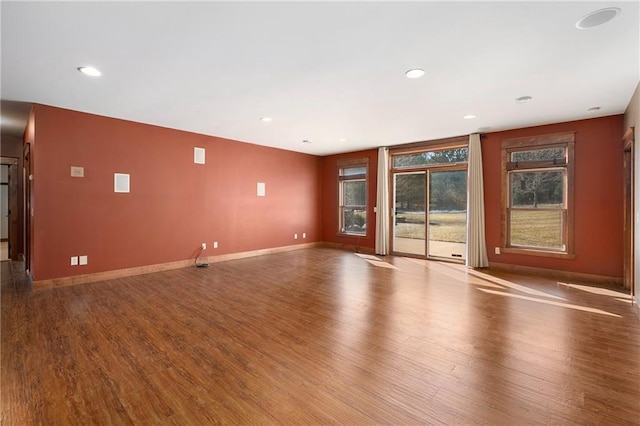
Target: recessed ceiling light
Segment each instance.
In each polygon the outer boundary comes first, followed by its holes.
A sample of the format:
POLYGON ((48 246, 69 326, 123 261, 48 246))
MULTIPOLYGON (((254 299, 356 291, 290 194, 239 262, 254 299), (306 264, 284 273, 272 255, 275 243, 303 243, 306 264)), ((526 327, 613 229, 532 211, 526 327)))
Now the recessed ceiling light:
POLYGON ((467 119, 472 119, 476 118, 476 115, 472 114, 467 114, 469 115, 466 115, 462 118, 467 119))
POLYGON ((517 103, 524 103, 528 102, 532 100, 532 97, 530 96, 521 96, 523 97, 516 98, 515 101, 517 103))
POLYGON ((341 138, 337 140, 340 142, 346 142, 347 139, 345 138, 341 138))
POLYGON ((588 14, 582 18, 575 24, 576 28, 581 29, 590 29, 604 24, 615 18, 621 11, 621 9, 614 7, 607 8, 601 9, 588 14))
POLYGON ((307 139, 306 139, 301 142, 305 143, 312 143, 312 141, 307 139))
POLYGON ((425 71, 423 69, 415 68, 417 69, 413 69, 409 70, 405 73, 406 77, 412 79, 419 78, 425 75, 425 71))
POLYGON ((602 108, 598 106, 589 108, 588 109, 587 111, 592 112, 598 111, 602 108))
POLYGON ((268 117, 262 117, 259 119, 263 122, 271 122, 272 120, 272 118, 268 117))
POLYGON ((90 66, 85 66, 87 67, 80 67, 76 68, 82 73, 89 76, 96 77, 101 76, 102 74, 99 70, 95 68, 90 66))

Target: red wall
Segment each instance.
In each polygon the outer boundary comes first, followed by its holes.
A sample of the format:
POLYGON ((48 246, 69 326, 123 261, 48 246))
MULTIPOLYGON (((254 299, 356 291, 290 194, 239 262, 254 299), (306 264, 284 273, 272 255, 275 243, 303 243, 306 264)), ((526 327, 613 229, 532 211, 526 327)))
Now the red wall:
POLYGON ((616 277, 622 277, 623 239, 623 150, 621 139, 623 134, 623 115, 617 115, 601 118, 570 122, 487 134, 482 140, 484 174, 486 238, 490 262, 496 262, 616 277), (501 245, 500 195, 501 181, 501 140, 506 139, 542 135, 575 130, 575 220, 574 237, 575 259, 559 259, 513 254, 494 254, 494 248, 501 245))
MULTIPOLYGON (((623 115, 485 134, 482 140, 484 175, 487 250, 490 262, 495 262, 616 277, 622 277, 623 208, 622 153, 623 115), (501 140, 512 138, 541 135, 575 130, 575 235, 574 239, 575 259, 560 259, 512 254, 494 255, 494 247, 501 247, 501 140)), ((323 241, 352 245, 358 244, 355 237, 341 237, 336 235, 338 227, 337 180, 336 165, 339 158, 360 158, 367 155, 370 159, 369 190, 370 226, 367 238, 359 242, 360 246, 373 248, 375 244, 375 232, 373 208, 376 198, 376 187, 377 151, 372 150, 326 157, 323 160, 324 183, 323 187, 322 234, 323 241)))
POLYGON ((322 241, 331 243, 368 248, 373 250, 375 246, 375 214, 373 210, 376 205, 378 155, 376 149, 322 157, 322 172, 323 176, 322 195, 323 204, 321 213, 322 219, 322 241), (367 182, 368 182, 367 202, 368 206, 367 217, 367 237, 338 235, 339 225, 338 172, 338 159, 362 159, 369 158, 367 182))
MULTIPOLYGON (((375 221, 377 154, 376 149, 319 158, 298 153, 44 106, 36 104, 29 123, 34 167, 32 273, 39 280, 191 259, 202 242, 208 243, 207 255, 217 255, 321 241, 373 249, 375 245, 375 221), (366 237, 338 236, 338 193, 337 164, 339 159, 369 157, 368 182, 368 232, 366 237), (113 193, 113 176, 115 172, 131 174, 131 194, 113 193), (206 148, 206 165, 193 164, 194 146, 206 148), (89 255, 89 265, 70 267, 70 256, 89 255), (85 178, 71 178, 70 166, 85 167, 85 178), (256 197, 256 182, 266 182, 266 197, 256 197), (307 239, 293 240, 293 233, 307 233, 307 239), (219 250, 212 249, 213 240, 220 242, 219 250)), ((489 261, 618 277, 622 276, 622 144, 623 119, 622 115, 486 134, 482 141, 484 170, 487 245, 489 261), (503 139, 540 135, 575 130, 575 259, 557 259, 511 254, 495 255, 493 248, 500 245, 500 144, 503 139)))
POLYGON ((34 231, 32 272, 35 280, 40 280, 190 259, 204 241, 208 246, 207 255, 217 255, 321 241, 320 214, 321 159, 314 156, 50 107, 37 104, 34 108, 36 141, 32 147, 34 155, 34 231), (114 173, 131 174, 131 194, 113 193, 114 173), (206 165, 193 164, 193 147, 206 148, 206 165), (70 266, 70 256, 87 255, 89 261, 87 266, 70 266), (84 166, 85 178, 75 178, 70 176, 70 166, 84 166), (266 197, 256 197, 256 182, 266 182, 266 197), (213 250, 213 241, 219 241, 219 249, 213 250), (293 233, 299 233, 299 240, 294 240, 293 233))

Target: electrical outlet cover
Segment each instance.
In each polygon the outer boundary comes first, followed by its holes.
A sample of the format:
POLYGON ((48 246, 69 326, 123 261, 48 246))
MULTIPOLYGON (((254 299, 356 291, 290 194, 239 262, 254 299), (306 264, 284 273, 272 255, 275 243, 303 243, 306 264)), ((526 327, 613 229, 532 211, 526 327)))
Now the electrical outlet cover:
POLYGON ((78 264, 78 256, 72 256, 71 259, 71 263, 70 261, 71 266, 77 266, 78 264))

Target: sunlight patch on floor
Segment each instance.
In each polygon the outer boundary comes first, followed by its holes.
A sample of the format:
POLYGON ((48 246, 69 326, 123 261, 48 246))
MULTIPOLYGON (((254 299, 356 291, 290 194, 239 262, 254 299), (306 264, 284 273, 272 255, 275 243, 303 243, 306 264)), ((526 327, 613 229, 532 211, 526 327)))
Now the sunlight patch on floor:
POLYGON ((385 268, 390 269, 394 269, 398 270, 399 268, 389 263, 384 261, 376 256, 358 253, 353 253, 357 256, 363 259, 364 259, 370 264, 377 267, 385 268))
MULTIPOLYGON (((549 305, 620 318, 622 316, 602 310, 574 304, 566 303, 566 298, 554 295, 519 284, 460 265, 409 258, 402 258, 408 262, 420 265, 458 280, 466 278, 467 283, 478 286, 478 290, 491 294, 526 300, 549 305), (507 292, 507 289, 526 294, 524 295, 507 292)), ((619 298, 626 296, 622 293, 605 289, 558 282, 558 284, 601 295, 610 296, 617 296, 617 300, 629 302, 631 301, 619 298)), ((357 255, 364 258, 370 263, 375 266, 398 269, 398 268, 373 256, 361 255, 357 255)))
POLYGON ((378 256, 364 254, 358 253, 353 253, 357 256, 361 258, 371 260, 377 261, 381 261, 383 260, 377 257, 378 256))
POLYGON ((540 299, 536 298, 497 291, 486 289, 479 288, 478 290, 491 294, 509 297, 521 299, 550 305, 572 309, 577 310, 620 318, 620 315, 615 314, 595 308, 591 308, 583 306, 540 299))
POLYGON ((513 289, 527 294, 556 299, 559 300, 566 300, 565 298, 557 296, 541 291, 533 289, 523 285, 514 283, 503 279, 474 270, 470 269, 468 272, 468 274, 475 276, 501 286, 513 289))
POLYGON ((366 259, 367 262, 372 265, 378 267, 386 268, 391 269, 399 269, 399 268, 386 262, 381 261, 377 261, 366 259))
POLYGON ((628 298, 631 299, 631 296, 622 292, 604 288, 586 286, 584 285, 573 284, 562 282, 557 282, 558 285, 560 285, 576 289, 595 294, 617 298, 624 299, 628 298))

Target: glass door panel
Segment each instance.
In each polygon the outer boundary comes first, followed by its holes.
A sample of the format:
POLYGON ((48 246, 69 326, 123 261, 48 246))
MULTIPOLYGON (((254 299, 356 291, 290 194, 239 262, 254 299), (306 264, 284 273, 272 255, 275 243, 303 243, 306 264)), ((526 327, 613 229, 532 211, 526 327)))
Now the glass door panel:
POLYGON ((425 238, 426 234, 426 172, 410 172, 408 173, 398 173, 394 174, 393 245, 393 252, 425 256, 426 252, 425 238))
POLYGON ((466 237, 467 229, 466 225, 467 207, 467 170, 429 171, 428 243, 428 257, 464 260, 466 256, 466 237))

